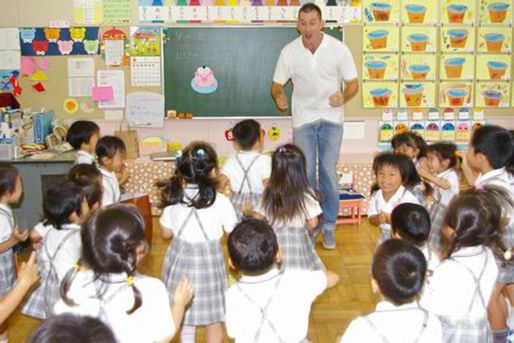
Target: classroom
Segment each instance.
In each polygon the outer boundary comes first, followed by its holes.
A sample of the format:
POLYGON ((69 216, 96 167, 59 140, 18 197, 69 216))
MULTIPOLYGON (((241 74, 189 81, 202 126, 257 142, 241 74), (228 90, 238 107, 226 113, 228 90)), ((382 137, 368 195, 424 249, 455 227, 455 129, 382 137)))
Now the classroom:
MULTIPOLYGON (((66 273, 51 263, 68 238, 63 239, 52 257, 44 249, 53 230, 62 236, 61 224, 51 220, 51 195, 69 201, 80 192, 88 213, 74 212, 79 220, 64 223, 78 233, 68 241, 81 247, 69 266, 79 281, 91 269, 99 281, 101 274, 86 262, 87 234, 110 212, 142 221, 141 250, 134 249, 134 269, 120 269, 127 275, 120 290, 132 305, 132 288, 144 296, 141 310, 128 323, 159 315, 171 317, 171 324, 156 326, 154 332, 172 342, 364 342, 410 342, 409 334, 398 336, 404 328, 392 326, 383 332, 380 313, 405 307, 416 312, 410 323, 427 312, 428 330, 419 332, 420 342, 514 342, 514 231, 514 160, 514 139, 502 140, 514 131, 513 0, 312 0, 316 8, 298 13, 307 0, 15 0, 2 3, 5 14, 0 26, 0 171, 22 182, 23 193, 16 198, 15 181, 0 180, 0 207, 0 264, 0 274, 16 270, 19 278, 29 273, 27 263, 36 250, 40 281, 32 280, 7 318, 0 317, 0 342, 39 342, 34 330, 46 322, 26 311, 38 290, 54 275, 60 283, 66 273), (209 262, 228 286, 227 297, 251 278, 234 258, 229 231, 247 216, 265 220, 274 230, 280 251, 273 254, 273 263, 288 272, 291 251, 305 243, 312 263, 304 272, 326 274, 325 290, 317 292, 305 306, 307 322, 300 325, 303 336, 289 335, 293 329, 266 317, 267 301, 257 304, 260 326, 254 337, 236 329, 235 317, 228 314, 225 292, 220 293, 223 319, 193 325, 198 305, 185 294, 190 290, 173 271, 181 249, 194 256, 198 237, 215 238, 217 244, 209 262), (445 263, 459 255, 457 250, 485 248, 488 286, 484 308, 471 301, 470 313, 481 313, 471 325, 483 327, 467 335, 449 329, 445 318, 433 323, 431 314, 446 318, 431 292, 445 272, 451 275, 445 263), (422 284, 407 304, 387 296, 376 268, 393 268, 377 260, 388 252, 387 247, 425 253, 422 284), (457 216, 466 195, 488 204, 486 212, 476 209, 477 222, 499 223, 485 243, 452 242, 444 236, 451 220, 447 207, 457 216), (285 184, 275 183, 273 176, 285 155, 303 161, 305 191, 296 209, 271 206, 285 184), (394 211, 404 203, 419 204, 406 212, 430 215, 427 251, 414 242, 398 247, 389 241, 408 241, 395 226, 394 211), (145 306, 143 274, 165 286, 171 305, 154 311, 145 306), (274 226, 309 214, 302 223, 302 243, 289 242, 274 226), (401 177, 391 201, 379 177, 392 168, 401 177), (251 196, 254 161, 261 179, 257 188, 264 198, 238 198, 247 183, 251 196), (74 144, 74 123, 82 123, 91 133, 74 144), (196 219, 201 231, 183 234, 194 243, 176 236, 196 219), (205 233, 203 222, 216 222, 219 215, 220 230, 205 233), (243 130, 257 136, 247 148, 241 137, 243 130), (492 183, 506 191, 484 188, 493 172, 498 171, 492 183), (246 159, 257 149, 267 162, 246 159), (99 169, 78 168, 82 157, 99 169), (188 215, 170 207, 192 208, 188 215), (207 188, 215 190, 214 199, 204 194, 207 188), (490 146, 501 165, 492 162, 490 146), (440 265, 433 270, 432 252, 440 265), (317 8, 321 10, 323 21, 317 21, 317 8), (404 173, 415 179, 409 186, 404 173), (493 205, 502 212, 494 217, 493 205)), ((120 335, 108 314, 96 315, 121 342, 153 340, 127 331, 120 335)), ((56 308, 72 308, 60 292, 56 308)), ((6 295, 10 288, 1 279, 0 298, 6 295)), ((241 290, 243 302, 253 306, 254 300, 241 290)), ((473 280, 483 274, 473 268, 469 269, 473 280)), ((73 296, 77 291, 72 278, 68 291, 73 296)), ((285 165, 286 180, 294 167, 285 165)))

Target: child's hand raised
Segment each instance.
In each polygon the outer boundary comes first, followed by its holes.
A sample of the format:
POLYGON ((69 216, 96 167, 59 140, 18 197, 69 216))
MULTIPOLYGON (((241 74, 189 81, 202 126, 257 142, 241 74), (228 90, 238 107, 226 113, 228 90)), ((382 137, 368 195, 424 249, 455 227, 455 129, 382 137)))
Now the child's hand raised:
POLYGON ((29 235, 29 233, 28 229, 25 224, 23 227, 20 228, 17 223, 13 231, 13 236, 18 242, 22 242, 26 241, 29 235))
POLYGON ((39 279, 38 268, 35 251, 33 251, 30 256, 28 261, 22 263, 18 272, 18 282, 25 283, 29 287, 36 283, 39 279))
POLYGON ((182 276, 182 277, 175 290, 173 297, 173 304, 179 305, 185 307, 190 302, 192 298, 194 293, 193 288, 191 284, 188 280, 186 276, 182 276))

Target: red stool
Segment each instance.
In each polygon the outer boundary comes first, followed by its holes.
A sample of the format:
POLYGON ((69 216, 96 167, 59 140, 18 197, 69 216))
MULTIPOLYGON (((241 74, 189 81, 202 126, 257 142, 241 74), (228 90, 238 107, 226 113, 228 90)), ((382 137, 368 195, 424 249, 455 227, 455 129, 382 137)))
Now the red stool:
POLYGON ((363 195, 355 191, 351 188, 341 188, 340 190, 339 213, 349 209, 350 215, 346 217, 342 216, 336 220, 336 224, 361 224, 361 209, 362 201, 365 197, 363 195))

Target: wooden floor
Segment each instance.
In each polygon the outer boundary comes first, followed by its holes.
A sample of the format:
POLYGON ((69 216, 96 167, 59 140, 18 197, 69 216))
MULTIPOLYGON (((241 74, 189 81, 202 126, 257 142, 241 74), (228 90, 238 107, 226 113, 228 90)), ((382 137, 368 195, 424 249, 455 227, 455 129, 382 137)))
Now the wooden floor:
MULTIPOLYGON (((308 338, 315 343, 335 342, 336 337, 342 333, 353 318, 360 314, 370 312, 373 308, 378 299, 372 292, 369 279, 370 273, 370 263, 372 254, 378 234, 378 229, 370 225, 365 217, 360 226, 354 225, 338 226, 336 231, 337 249, 332 251, 322 249, 319 241, 317 251, 327 268, 340 274, 341 280, 338 286, 323 293, 312 306, 308 338)), ((160 278, 161 265, 169 242, 162 240, 158 230, 158 220, 154 217, 154 242, 150 253, 142 263, 139 269, 142 273, 160 278)), ((26 341, 34 327, 39 326, 40 322, 16 312, 10 319, 9 336, 12 343, 26 341)), ((204 329, 199 329, 196 342, 204 342, 204 329)), ((181 340, 177 337, 172 341, 177 343, 181 340)), ((227 337, 224 342, 230 342, 227 337)))

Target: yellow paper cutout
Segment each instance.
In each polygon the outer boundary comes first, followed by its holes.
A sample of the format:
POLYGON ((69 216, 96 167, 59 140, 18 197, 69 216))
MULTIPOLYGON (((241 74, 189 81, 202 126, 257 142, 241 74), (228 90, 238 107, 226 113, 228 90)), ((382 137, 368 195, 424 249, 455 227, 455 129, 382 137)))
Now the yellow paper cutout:
POLYGON ((44 81, 48 80, 48 78, 46 74, 42 71, 40 70, 38 70, 34 72, 30 78, 31 81, 44 81))
POLYGON ((77 100, 76 100, 72 98, 69 98, 64 101, 63 107, 66 112, 72 114, 70 113, 75 113, 78 109, 79 106, 77 100))

